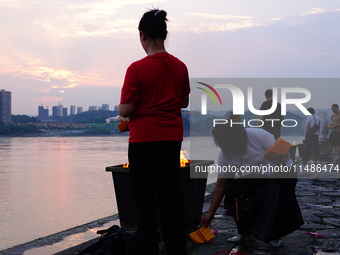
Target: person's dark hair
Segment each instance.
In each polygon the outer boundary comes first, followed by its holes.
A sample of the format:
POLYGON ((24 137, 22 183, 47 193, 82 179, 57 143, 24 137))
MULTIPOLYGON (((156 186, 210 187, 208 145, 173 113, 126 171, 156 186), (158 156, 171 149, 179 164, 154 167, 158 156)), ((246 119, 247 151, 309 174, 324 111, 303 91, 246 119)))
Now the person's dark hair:
POLYGON ((311 107, 307 109, 312 115, 316 113, 315 112, 314 108, 311 107))
POLYGON ((154 9, 144 13, 144 14, 139 23, 138 29, 143 32, 146 36, 154 40, 156 39, 160 39, 165 40, 167 35, 167 23, 166 25, 167 17, 166 19, 167 13, 163 10, 154 9))
POLYGON ((334 107, 338 109, 339 109, 339 108, 338 104, 334 104, 330 107, 334 107))
POLYGON ((272 89, 267 89, 265 92, 265 96, 269 98, 271 98, 273 93, 272 89))
POLYGON ((241 156, 246 154, 247 144, 248 140, 247 139, 247 133, 242 125, 235 125, 231 126, 229 120, 227 124, 217 124, 213 129, 212 133, 215 141, 222 150, 225 155, 241 156))

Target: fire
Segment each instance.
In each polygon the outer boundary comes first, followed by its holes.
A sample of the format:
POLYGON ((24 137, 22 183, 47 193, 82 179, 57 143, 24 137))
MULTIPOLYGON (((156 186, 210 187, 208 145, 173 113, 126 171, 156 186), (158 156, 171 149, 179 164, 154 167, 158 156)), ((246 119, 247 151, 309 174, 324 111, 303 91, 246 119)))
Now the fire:
POLYGON ((181 151, 180 154, 180 166, 183 167, 188 166, 186 165, 190 164, 190 160, 187 160, 184 155, 185 154, 183 153, 188 154, 187 151, 181 151))
MULTIPOLYGON (((129 163, 125 163, 124 165, 123 163, 123 168, 128 168, 129 167, 129 163)), ((128 157, 125 158, 128 160, 128 157)))
MULTIPOLYGON (((188 154, 187 151, 181 151, 180 154, 180 166, 183 167, 184 167, 190 164, 190 160, 187 160, 184 155, 185 154, 183 153, 188 154)), ((129 167, 129 163, 125 163, 124 165, 123 163, 123 168, 127 168, 129 167)))

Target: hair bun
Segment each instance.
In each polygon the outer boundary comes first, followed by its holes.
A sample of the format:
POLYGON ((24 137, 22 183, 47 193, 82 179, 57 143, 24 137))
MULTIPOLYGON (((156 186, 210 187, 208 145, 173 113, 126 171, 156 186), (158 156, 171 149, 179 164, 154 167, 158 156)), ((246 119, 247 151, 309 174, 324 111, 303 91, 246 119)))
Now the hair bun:
POLYGON ((167 17, 166 19, 167 13, 163 10, 154 9, 144 13, 144 14, 139 23, 138 29, 143 32, 146 36, 151 38, 152 39, 160 39, 165 40, 167 35, 167 23, 166 25, 167 17))
POLYGON ((167 13, 163 10, 157 10, 154 15, 157 19, 167 20, 166 19, 167 13))

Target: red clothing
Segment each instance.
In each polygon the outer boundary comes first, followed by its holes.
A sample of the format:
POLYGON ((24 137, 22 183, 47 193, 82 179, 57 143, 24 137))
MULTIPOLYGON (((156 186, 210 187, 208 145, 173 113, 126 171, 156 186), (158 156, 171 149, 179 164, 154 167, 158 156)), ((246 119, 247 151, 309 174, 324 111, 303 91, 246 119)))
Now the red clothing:
POLYGON ((166 52, 162 52, 148 56, 131 64, 127 70, 121 94, 121 104, 135 103, 136 107, 130 118, 129 130, 130 130, 129 143, 157 141, 183 141, 183 125, 181 113, 182 101, 182 97, 189 94, 190 90, 188 72, 185 64, 175 57, 166 52))

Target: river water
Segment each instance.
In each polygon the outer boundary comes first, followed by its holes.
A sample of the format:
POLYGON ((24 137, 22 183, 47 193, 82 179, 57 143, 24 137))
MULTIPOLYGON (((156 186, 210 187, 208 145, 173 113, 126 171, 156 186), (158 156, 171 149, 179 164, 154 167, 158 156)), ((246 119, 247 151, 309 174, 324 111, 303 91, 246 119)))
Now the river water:
POLYGON ((74 227, 101 218, 117 213, 116 203, 114 194, 111 174, 104 171, 105 167, 122 163, 127 161, 128 137, 26 137, 24 138, 0 138, 0 227, 1 231, 0 240, 0 250, 74 227))

